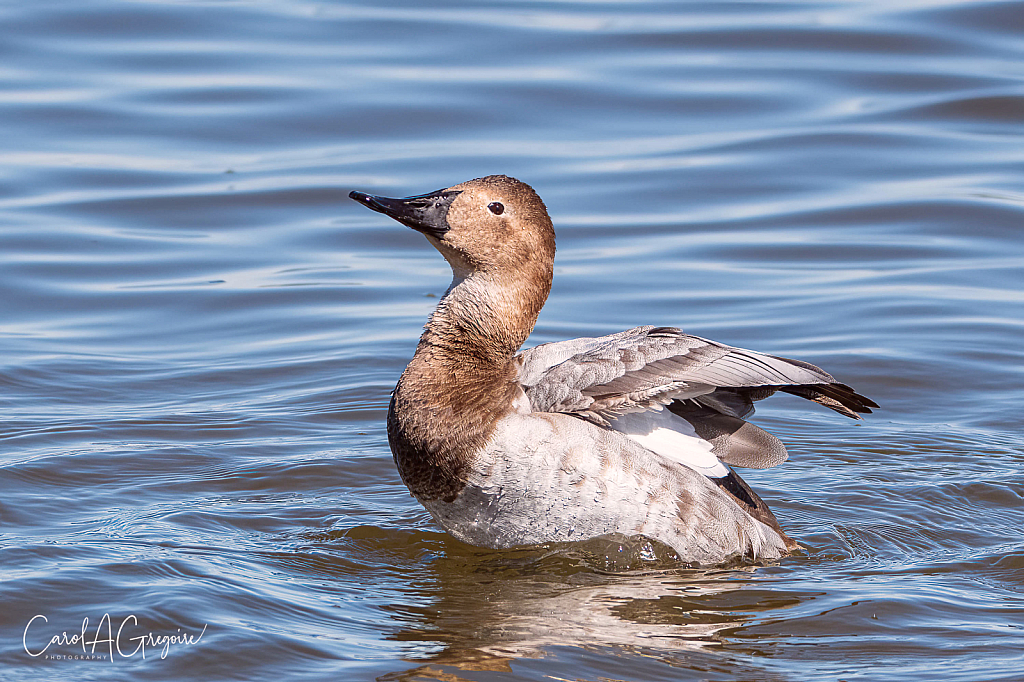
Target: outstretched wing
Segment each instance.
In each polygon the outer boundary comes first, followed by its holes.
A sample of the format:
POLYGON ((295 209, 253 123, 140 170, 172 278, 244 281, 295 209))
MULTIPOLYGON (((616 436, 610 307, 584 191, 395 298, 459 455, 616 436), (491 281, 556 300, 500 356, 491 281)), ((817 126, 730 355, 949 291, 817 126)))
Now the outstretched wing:
POLYGON ((667 327, 640 327, 613 335, 540 345, 519 354, 521 383, 534 411, 570 413, 606 427, 623 414, 669 407, 670 411, 690 423, 701 437, 714 443, 720 460, 740 466, 771 466, 785 459, 785 451, 775 438, 742 420, 753 412, 753 402, 781 391, 801 396, 855 419, 878 405, 812 364, 723 345, 667 327))

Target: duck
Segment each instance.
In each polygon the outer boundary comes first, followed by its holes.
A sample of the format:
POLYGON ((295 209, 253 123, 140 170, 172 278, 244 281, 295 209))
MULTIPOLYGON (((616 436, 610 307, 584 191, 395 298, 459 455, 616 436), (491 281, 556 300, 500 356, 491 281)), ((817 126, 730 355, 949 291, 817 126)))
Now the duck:
POLYGON ((761 562, 781 558, 801 547, 783 531, 773 512, 733 468, 774 468, 789 457, 781 440, 748 421, 756 402, 779 392, 796 395, 856 420, 879 405, 810 363, 729 346, 665 326, 642 326, 604 336, 545 343, 521 351, 548 297, 554 272, 555 232, 545 204, 531 186, 506 175, 490 175, 425 194, 393 199, 352 190, 350 198, 424 235, 451 266, 452 280, 424 327, 415 351, 392 393, 386 421, 388 442, 402 482, 442 529, 461 542, 492 549, 574 542, 606 537, 644 537, 667 546, 688 565, 713 565, 738 560, 761 562))

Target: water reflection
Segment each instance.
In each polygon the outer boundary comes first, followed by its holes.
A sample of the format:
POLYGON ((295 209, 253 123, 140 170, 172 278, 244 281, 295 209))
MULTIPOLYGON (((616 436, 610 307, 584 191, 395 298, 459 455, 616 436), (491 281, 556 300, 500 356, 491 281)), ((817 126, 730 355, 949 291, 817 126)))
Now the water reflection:
POLYGON ((430 564, 429 588, 418 591, 417 599, 423 606, 401 612, 406 624, 393 638, 409 644, 407 651, 413 659, 426 658, 426 663, 382 679, 408 679, 436 675, 438 664, 464 670, 510 670, 514 660, 548 657, 560 647, 607 648, 670 659, 697 656, 722 664, 732 657, 722 647, 718 632, 745 626, 768 611, 779 611, 800 602, 790 592, 781 597, 759 587, 758 567, 745 565, 714 569, 679 568, 668 550, 642 540, 630 541, 619 538, 543 550, 483 551, 449 542, 453 550, 430 564))

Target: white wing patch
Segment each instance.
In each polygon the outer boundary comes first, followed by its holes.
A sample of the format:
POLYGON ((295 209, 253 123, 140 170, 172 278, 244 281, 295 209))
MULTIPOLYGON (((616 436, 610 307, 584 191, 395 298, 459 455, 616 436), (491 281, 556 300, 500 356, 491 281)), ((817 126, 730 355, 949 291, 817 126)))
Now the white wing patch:
POLYGON ((699 437, 690 423, 667 410, 625 413, 609 423, 611 427, 627 436, 649 450, 711 478, 719 478, 729 475, 729 470, 712 452, 713 444, 699 437))

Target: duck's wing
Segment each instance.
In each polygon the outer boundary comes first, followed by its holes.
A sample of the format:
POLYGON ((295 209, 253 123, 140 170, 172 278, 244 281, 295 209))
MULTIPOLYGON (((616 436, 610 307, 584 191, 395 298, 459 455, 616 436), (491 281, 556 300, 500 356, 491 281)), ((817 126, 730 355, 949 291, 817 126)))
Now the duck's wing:
POLYGON ((519 354, 520 380, 534 411, 570 413, 603 426, 614 426, 613 422, 625 414, 664 408, 688 422, 697 435, 715 445, 715 453, 721 461, 739 466, 768 467, 786 460, 785 448, 772 436, 743 420, 753 412, 753 402, 767 397, 780 390, 812 400, 849 417, 859 419, 858 413, 869 413, 876 404, 812 364, 723 345, 667 327, 640 327, 617 334, 541 345, 519 354))

